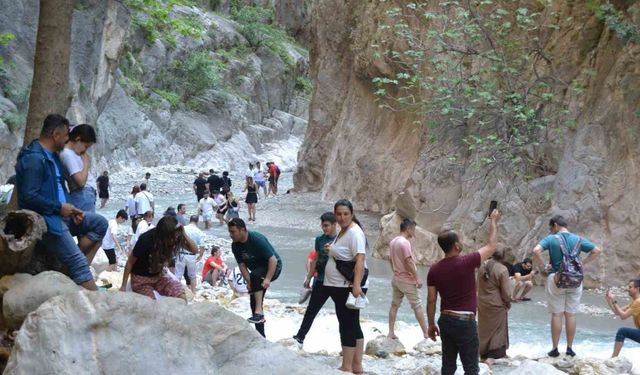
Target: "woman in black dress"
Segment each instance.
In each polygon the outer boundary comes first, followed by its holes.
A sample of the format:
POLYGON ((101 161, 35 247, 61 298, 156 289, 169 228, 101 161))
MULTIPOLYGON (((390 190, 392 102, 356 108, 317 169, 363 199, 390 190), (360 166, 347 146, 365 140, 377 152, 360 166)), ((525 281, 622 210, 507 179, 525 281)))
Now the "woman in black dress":
POLYGON ((258 201, 257 190, 258 188, 254 181, 252 177, 248 176, 247 175, 245 189, 242 191, 247 191, 246 197, 244 202, 247 203, 249 216, 248 221, 255 221, 256 205, 258 201))

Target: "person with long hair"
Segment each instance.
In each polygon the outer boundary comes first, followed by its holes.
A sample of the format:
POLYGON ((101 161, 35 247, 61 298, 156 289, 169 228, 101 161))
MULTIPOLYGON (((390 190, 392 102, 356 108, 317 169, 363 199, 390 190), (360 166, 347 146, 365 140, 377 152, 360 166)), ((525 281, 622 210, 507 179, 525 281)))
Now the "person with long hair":
POLYGON ((136 194, 140 192, 140 188, 138 185, 134 185, 130 194, 128 198, 127 199, 126 207, 125 207, 129 216, 133 218, 134 217, 139 215, 143 213, 138 213, 136 209, 135 198, 136 194))
POLYGON ((366 266, 365 260, 367 244, 366 237, 360 223, 356 218, 353 212, 353 206, 351 202, 345 199, 339 199, 334 206, 334 212, 340 231, 333 242, 324 246, 329 255, 325 269, 324 286, 335 305, 336 314, 339 324, 339 330, 343 356, 340 370, 345 372, 362 373, 363 369, 362 363, 364 348, 364 336, 360 324, 359 310, 346 307, 346 303, 350 293, 355 297, 365 296, 369 282, 361 286, 366 266), (337 270, 337 261, 355 261, 353 282, 349 281, 337 270))
POLYGON ((178 297, 186 300, 186 296, 181 283, 169 274, 166 268, 170 261, 175 258, 180 250, 184 249, 194 254, 198 253, 198 246, 185 234, 183 226, 179 226, 175 217, 165 216, 158 222, 157 226, 141 235, 129 257, 124 270, 121 291, 125 291, 130 274, 132 291, 155 299, 155 292, 162 296, 178 297))
POLYGON ((248 208, 247 208, 249 216, 248 221, 255 221, 256 207, 258 201, 257 190, 258 192, 258 187, 251 176, 246 176, 246 182, 245 187, 242 192, 247 191, 246 197, 244 202, 247 203, 248 208))
POLYGON ((64 149, 60 153, 60 158, 65 170, 65 175, 69 189, 69 202, 85 212, 95 212, 96 196, 96 182, 89 172, 90 164, 90 159, 87 152, 92 145, 96 143, 96 134, 94 128, 87 124, 80 124, 70 128, 69 137, 64 149))

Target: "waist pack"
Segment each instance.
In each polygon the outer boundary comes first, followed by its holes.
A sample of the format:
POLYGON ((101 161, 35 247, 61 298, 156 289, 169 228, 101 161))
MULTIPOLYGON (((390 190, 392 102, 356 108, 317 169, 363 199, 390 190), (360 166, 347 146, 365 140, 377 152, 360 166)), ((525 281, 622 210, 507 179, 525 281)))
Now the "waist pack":
MULTIPOLYGON (((356 263, 355 261, 347 261, 339 260, 334 258, 338 272, 343 276, 349 281, 353 284, 354 280, 355 273, 354 271, 356 263)), ((364 286, 368 278, 369 270, 365 266, 363 275, 360 286, 364 286)))
POLYGON ((577 288, 582 284, 584 278, 582 264, 579 256, 582 239, 580 237, 571 252, 568 251, 567 244, 563 236, 557 234, 555 236, 559 243, 562 252, 563 258, 560 266, 560 270, 555 274, 554 279, 555 283, 558 288, 566 289, 577 288))

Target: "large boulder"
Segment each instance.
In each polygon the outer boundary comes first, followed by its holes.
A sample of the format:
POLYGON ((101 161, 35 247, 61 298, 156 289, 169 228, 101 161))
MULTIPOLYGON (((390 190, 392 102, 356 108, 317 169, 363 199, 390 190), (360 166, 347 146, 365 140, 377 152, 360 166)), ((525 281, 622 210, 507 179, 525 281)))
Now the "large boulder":
POLYGON ((57 296, 76 292, 82 289, 66 276, 58 272, 52 271, 47 271, 34 276, 24 274, 20 274, 13 277, 13 284, 3 296, 2 301, 2 311, 7 327, 11 329, 19 329, 27 315, 36 310, 42 304, 51 298, 57 296))
POLYGON ((631 373, 633 365, 627 358, 620 357, 604 360, 592 358, 578 359, 575 364, 573 373, 579 375, 614 375, 631 373))
POLYGON ((429 339, 424 339, 416 344, 413 348, 416 351, 423 354, 430 355, 438 354, 439 356, 442 352, 442 345, 440 341, 433 341, 429 339))
POLYGON ((366 345, 365 352, 368 355, 385 358, 390 354, 398 356, 406 354, 406 350, 403 344, 397 339, 391 339, 384 335, 380 335, 372 340, 368 341, 366 345))
POLYGON ((100 293, 84 291, 51 299, 27 318, 15 341, 15 346, 7 365, 4 375, 59 374, 105 375, 126 373, 135 374, 258 374, 341 374, 339 372, 264 339, 240 317, 212 303, 199 303, 188 305, 179 299, 167 298, 156 301, 134 293, 100 293))
POLYGON ((509 375, 564 375, 565 373, 557 369, 549 364, 539 362, 531 360, 525 360, 519 367, 509 372, 509 375))

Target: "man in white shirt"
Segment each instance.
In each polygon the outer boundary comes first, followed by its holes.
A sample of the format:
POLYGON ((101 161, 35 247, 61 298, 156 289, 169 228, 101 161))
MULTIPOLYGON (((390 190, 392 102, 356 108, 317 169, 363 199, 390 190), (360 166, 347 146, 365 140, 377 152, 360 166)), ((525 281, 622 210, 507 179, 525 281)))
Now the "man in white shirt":
POLYGON ((260 186, 263 190, 265 198, 267 195, 267 189, 265 177, 264 173, 261 169, 261 164, 258 160, 258 162, 256 162, 256 168, 254 172, 253 178, 258 188, 257 192, 259 196, 260 188, 260 186))
POLYGON ((116 246, 122 255, 123 250, 117 237, 118 231, 118 226, 123 223, 128 219, 128 215, 125 210, 119 210, 115 219, 110 220, 108 224, 108 230, 102 242, 102 247, 109 261, 109 265, 106 271, 113 272, 117 270, 117 259, 115 250, 116 246))
POLYGON ((176 270, 175 274, 179 281, 183 276, 186 267, 190 281, 190 289, 195 295, 197 283, 197 263, 202 259, 204 251, 204 238, 205 234, 197 227, 198 221, 198 216, 191 216, 189 224, 184 227, 185 234, 198 246, 200 253, 197 255, 185 249, 180 249, 179 253, 176 259, 175 270, 176 270))
POLYGON ((147 191, 147 187, 144 183, 140 185, 140 192, 136 194, 135 199, 136 211, 138 214, 143 213, 150 211, 155 212, 155 207, 153 194, 147 191))
POLYGON ((143 218, 140 222, 137 227, 134 235, 131 241, 131 245, 130 246, 132 250, 134 248, 137 241, 141 235, 150 229, 154 227, 152 223, 153 219, 154 219, 154 215, 153 211, 146 211, 143 216, 143 218))
POLYGON ((206 194, 199 202, 198 210, 199 214, 203 216, 203 220, 205 224, 205 230, 209 228, 214 215, 216 204, 214 200, 207 192, 206 194))

